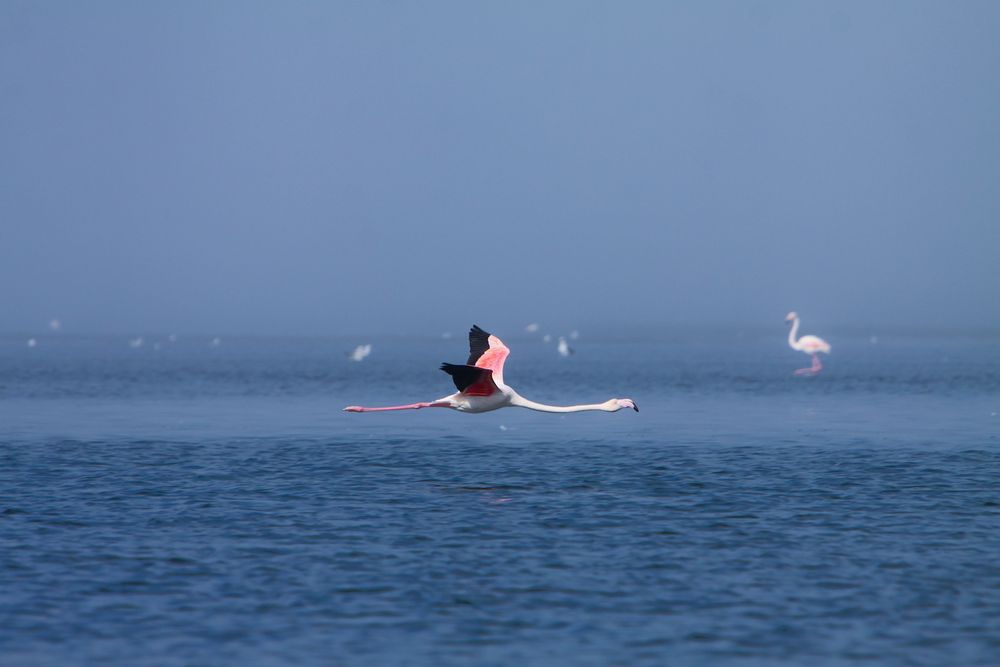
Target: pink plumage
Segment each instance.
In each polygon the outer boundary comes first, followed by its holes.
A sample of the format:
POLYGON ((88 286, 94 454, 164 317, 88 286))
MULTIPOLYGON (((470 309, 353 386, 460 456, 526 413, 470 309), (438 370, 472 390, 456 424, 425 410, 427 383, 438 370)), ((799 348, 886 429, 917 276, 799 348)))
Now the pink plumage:
POLYGON ((510 351, 500 339, 474 325, 469 333, 470 355, 465 365, 443 363, 441 369, 450 375, 458 391, 435 401, 384 407, 347 406, 344 410, 350 412, 392 411, 436 407, 450 408, 462 412, 476 413, 490 411, 506 407, 520 407, 537 411, 562 413, 594 410, 614 412, 627 407, 639 412, 635 402, 628 398, 613 398, 603 403, 566 406, 552 406, 531 401, 522 397, 504 382, 503 368, 510 351))

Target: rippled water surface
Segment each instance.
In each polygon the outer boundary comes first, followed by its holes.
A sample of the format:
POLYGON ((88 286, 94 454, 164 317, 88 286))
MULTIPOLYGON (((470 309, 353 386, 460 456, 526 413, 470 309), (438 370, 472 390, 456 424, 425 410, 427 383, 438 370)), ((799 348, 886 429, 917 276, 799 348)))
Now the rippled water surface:
POLYGON ((995 665, 1000 648, 1000 346, 996 339, 839 339, 821 377, 790 377, 808 359, 787 349, 780 336, 773 340, 578 342, 576 356, 562 360, 542 342, 513 339, 505 376, 523 395, 547 403, 579 403, 633 396, 642 412, 554 415, 512 410, 473 416, 441 410, 356 415, 339 412, 347 404, 379 405, 434 399, 451 391, 438 362, 465 360, 463 341, 376 340, 370 359, 353 364, 343 354, 359 342, 328 339, 226 339, 219 348, 194 338, 134 348, 112 338, 41 338, 33 349, 21 339, 0 339, 0 660, 3 664, 256 665, 303 664, 496 665, 826 664, 995 665))

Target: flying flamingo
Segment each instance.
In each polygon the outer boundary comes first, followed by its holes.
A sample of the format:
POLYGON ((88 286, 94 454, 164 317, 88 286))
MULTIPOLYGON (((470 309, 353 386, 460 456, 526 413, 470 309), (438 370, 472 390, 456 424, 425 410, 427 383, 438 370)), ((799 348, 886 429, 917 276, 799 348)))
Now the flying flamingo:
POLYGON ((624 408, 638 409, 633 400, 626 398, 613 398, 603 403, 568 406, 554 406, 542 404, 523 398, 504 382, 502 367, 510 351, 499 338, 488 333, 477 326, 473 326, 469 333, 470 355, 466 365, 442 364, 441 369, 450 375, 458 391, 435 401, 388 407, 372 407, 350 406, 343 409, 349 412, 364 412, 415 409, 430 407, 450 408, 462 412, 475 413, 486 412, 506 407, 520 407, 543 412, 564 413, 596 410, 614 412, 624 408))
POLYGON ((796 339, 800 323, 799 316, 793 311, 786 316, 786 322, 792 322, 788 340, 789 346, 793 349, 812 355, 812 366, 795 370, 793 374, 798 376, 818 374, 823 368, 818 356, 818 352, 829 354, 831 350, 830 344, 817 336, 806 335, 796 339))

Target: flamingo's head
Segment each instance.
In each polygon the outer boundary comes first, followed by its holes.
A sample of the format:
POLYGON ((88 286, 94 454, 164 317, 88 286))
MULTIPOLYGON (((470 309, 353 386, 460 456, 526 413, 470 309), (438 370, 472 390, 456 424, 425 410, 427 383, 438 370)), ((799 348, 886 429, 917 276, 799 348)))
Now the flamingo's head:
POLYGON ((639 411, 637 406, 633 400, 628 398, 621 399, 611 399, 605 403, 608 411, 616 412, 622 409, 632 409, 637 412, 639 411))
POLYGON ((790 322, 798 318, 797 312, 793 311, 787 314, 785 318, 785 322, 790 322))

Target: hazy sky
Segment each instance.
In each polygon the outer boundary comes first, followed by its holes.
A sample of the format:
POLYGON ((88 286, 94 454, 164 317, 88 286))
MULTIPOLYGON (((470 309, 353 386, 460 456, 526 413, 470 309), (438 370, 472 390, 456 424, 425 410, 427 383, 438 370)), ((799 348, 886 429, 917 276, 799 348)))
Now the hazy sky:
POLYGON ((35 332, 59 316, 68 332, 334 333, 461 330, 473 322, 503 332, 536 320, 555 328, 606 329, 644 324, 772 326, 796 308, 810 331, 842 326, 1000 328, 1000 3, 996 2, 373 2, 48 2, 4 0, 0 16, 0 331, 35 332))

